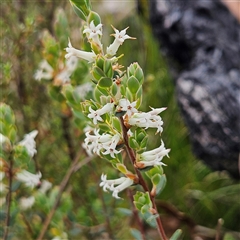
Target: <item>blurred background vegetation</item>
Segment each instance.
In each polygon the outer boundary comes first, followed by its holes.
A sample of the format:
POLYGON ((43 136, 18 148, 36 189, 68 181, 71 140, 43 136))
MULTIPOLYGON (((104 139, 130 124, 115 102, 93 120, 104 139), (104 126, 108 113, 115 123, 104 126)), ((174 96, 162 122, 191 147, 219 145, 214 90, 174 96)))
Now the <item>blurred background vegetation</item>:
MULTIPOLYGON (((232 180, 226 173, 213 172, 193 156, 189 142, 187 130, 181 118, 174 94, 174 86, 163 57, 159 51, 159 47, 153 37, 148 22, 137 14, 135 1, 92 1, 93 10, 99 13, 102 19, 105 37, 112 33, 111 24, 119 30, 129 26, 128 34, 138 39, 133 41, 127 41, 120 49, 118 54, 124 53, 125 57, 121 61, 122 65, 127 66, 133 62, 139 62, 145 73, 144 93, 142 110, 147 110, 151 107, 168 107, 162 115, 164 123, 164 130, 162 137, 167 148, 171 148, 170 157, 164 161, 168 165, 164 169, 168 180, 167 185, 157 202, 167 233, 171 233, 178 228, 183 229, 183 239, 193 239, 192 228, 197 225, 205 227, 209 238, 202 239, 211 239, 211 229, 216 229, 220 218, 225 221, 221 229, 231 232, 240 231, 240 203, 239 199, 240 185, 232 180)), ((16 123, 19 133, 19 141, 27 133, 34 129, 39 131, 37 138, 37 154, 34 158, 37 167, 42 173, 44 178, 51 182, 55 186, 59 186, 74 157, 81 147, 81 130, 76 124, 73 117, 64 106, 50 97, 48 84, 36 81, 33 76, 43 56, 43 31, 46 29, 56 38, 56 17, 60 8, 64 10, 70 28, 64 30, 76 48, 80 48, 82 23, 73 11, 69 2, 65 0, 53 1, 2 1, 1 6, 1 61, 0 84, 1 90, 0 95, 1 101, 10 105, 16 116, 16 123)), ((67 233, 69 239, 134 239, 130 229, 137 227, 131 212, 132 204, 126 192, 123 200, 116 200, 109 194, 102 191, 99 187, 101 173, 106 171, 111 178, 115 173, 108 162, 102 159, 96 158, 81 168, 72 176, 70 181, 46 235, 46 239, 51 239, 63 232, 67 233)), ((32 226, 31 232, 22 218, 13 218, 12 223, 18 226, 15 230, 15 239, 36 239, 40 230, 40 223, 50 211, 40 212, 35 205, 26 215, 32 226)), ((152 133, 149 143, 149 149, 159 146, 161 139, 152 133)), ((147 239, 154 239, 154 231, 146 225, 147 239)), ((228 235, 228 239, 240 239, 235 235, 228 235)), ((103 41, 105 46, 110 45, 107 39, 103 41)), ((53 192, 52 202, 55 196, 53 192)), ((82 68, 84 72, 84 63, 82 68)))

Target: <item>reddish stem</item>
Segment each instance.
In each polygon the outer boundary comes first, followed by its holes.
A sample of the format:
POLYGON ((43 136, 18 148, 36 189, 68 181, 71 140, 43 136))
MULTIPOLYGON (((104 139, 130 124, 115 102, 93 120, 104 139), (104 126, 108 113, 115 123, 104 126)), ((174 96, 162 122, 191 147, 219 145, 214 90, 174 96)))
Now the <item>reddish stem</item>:
POLYGON ((128 141, 128 136, 127 132, 128 130, 125 125, 122 117, 119 117, 123 133, 124 143, 125 141, 126 150, 133 165, 136 173, 139 179, 139 183, 143 188, 145 192, 149 192, 149 193, 153 208, 156 212, 157 215, 158 213, 158 217, 156 219, 157 225, 157 229, 160 236, 162 240, 167 240, 167 238, 164 230, 162 224, 156 205, 155 200, 153 196, 151 196, 149 189, 141 173, 138 168, 135 167, 136 158, 133 149, 129 146, 128 141))

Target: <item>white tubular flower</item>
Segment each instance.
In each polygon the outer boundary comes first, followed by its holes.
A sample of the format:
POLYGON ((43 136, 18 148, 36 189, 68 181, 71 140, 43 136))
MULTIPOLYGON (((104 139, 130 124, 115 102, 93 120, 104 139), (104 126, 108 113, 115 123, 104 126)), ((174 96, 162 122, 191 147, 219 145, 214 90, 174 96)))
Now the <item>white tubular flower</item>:
POLYGON ((51 183, 48 181, 47 180, 43 180, 41 183, 41 186, 38 191, 44 194, 52 187, 52 183, 51 183))
POLYGON ((19 145, 26 147, 28 154, 31 157, 33 157, 35 153, 37 153, 36 147, 36 143, 34 139, 37 136, 38 132, 37 130, 34 130, 28 134, 25 135, 23 140, 19 142, 19 145))
POLYGON ((51 66, 46 60, 44 60, 39 64, 39 68, 34 75, 34 78, 39 81, 42 79, 44 79, 49 80, 53 78, 54 69, 51 66))
POLYGON ((25 170, 22 170, 22 171, 16 174, 16 179, 21 182, 25 184, 27 186, 33 188, 35 186, 36 186, 40 184, 40 179, 42 175, 39 171, 37 174, 33 174, 25 170))
POLYGON ((54 84, 58 86, 62 85, 68 82, 70 82, 70 77, 71 75, 75 70, 77 66, 77 61, 78 61, 77 57, 73 56, 72 56, 66 60, 66 62, 65 66, 54 78, 54 84))
POLYGON ((32 196, 27 198, 25 197, 20 198, 19 205, 20 209, 22 210, 26 210, 32 207, 35 201, 35 200, 34 196, 32 196))
POLYGON ((94 152, 94 154, 101 155, 101 151, 104 155, 110 154, 112 158, 116 158, 114 154, 118 154, 121 150, 116 150, 116 148, 121 138, 122 137, 118 134, 116 134, 113 136, 109 134, 105 134, 105 133, 101 135, 99 134, 99 130, 94 129, 94 134, 90 134, 91 132, 92 131, 86 132, 86 138, 85 138, 83 146, 86 150, 88 154, 88 155, 92 156, 94 152))
POLYGON ((117 179, 111 180, 107 180, 107 175, 103 174, 102 174, 101 178, 102 182, 100 183, 100 187, 103 187, 104 192, 105 191, 109 190, 113 192, 112 195, 114 197, 118 199, 120 199, 120 196, 119 198, 118 193, 122 191, 132 185, 135 182, 131 179, 126 177, 122 177, 117 179), (115 185, 119 185, 117 186, 115 188, 115 185))
POLYGON ((142 168, 148 167, 150 166, 165 165, 167 165, 162 162, 163 157, 165 156, 169 157, 168 154, 170 151, 170 149, 166 149, 163 142, 162 140, 161 143, 160 147, 157 148, 149 151, 147 151, 143 153, 138 155, 137 157, 137 161, 135 164, 135 166, 141 169, 142 168))
POLYGON ((123 43, 126 39, 136 39, 131 37, 126 34, 126 29, 127 31, 128 27, 123 30, 119 32, 117 29, 112 26, 115 32, 116 33, 111 35, 115 37, 115 38, 114 42, 108 47, 107 48, 107 54, 111 56, 114 56, 116 53, 118 49, 123 43))
MULTIPOLYGON (((117 154, 121 152, 121 150, 116 150, 117 145, 119 142, 121 138, 119 134, 115 134, 111 139, 112 140, 108 142, 104 142, 102 145, 105 150, 106 151, 101 153, 105 155, 110 154, 111 158, 115 158, 115 155, 113 154, 117 154)), ((100 140, 101 142, 101 139, 100 140)))
POLYGON ((93 123, 96 124, 97 124, 97 121, 103 121, 102 117, 100 116, 104 114, 112 111, 114 106, 114 103, 106 103, 108 104, 104 105, 101 109, 95 110, 92 109, 90 105, 89 109, 90 113, 89 112, 88 117, 93 119, 93 123))
POLYGON ((87 37, 90 42, 94 42, 95 43, 102 49, 102 45, 100 41, 100 37, 102 36, 102 24, 97 24, 99 25, 95 26, 93 21, 92 20, 90 24, 88 28, 87 26, 84 31, 82 32, 87 34, 87 37))
POLYGON ((156 133, 160 132, 160 134, 163 130, 162 126, 163 124, 162 118, 158 115, 158 114, 166 109, 167 108, 160 108, 156 109, 152 108, 152 111, 146 112, 148 113, 143 112, 135 113, 128 119, 128 124, 133 126, 144 127, 145 129, 150 128, 157 128, 157 132, 156 133))
POLYGON ((82 143, 82 147, 86 150, 88 155, 91 156, 92 156, 94 152, 94 154, 100 155, 101 146, 100 145, 98 141, 98 139, 101 135, 99 134, 99 130, 95 129, 93 130, 94 135, 89 133, 93 132, 90 130, 85 133, 86 137, 83 144, 82 143))
POLYGON ((131 103, 130 102, 128 99, 120 99, 118 105, 118 106, 116 110, 119 111, 126 111, 126 115, 130 116, 129 117, 135 113, 136 113, 139 111, 135 108, 137 101, 135 101, 131 103))
POLYGON ((68 59, 73 56, 86 60, 90 63, 90 62, 94 62, 95 58, 96 58, 96 54, 93 52, 88 52, 80 50, 73 48, 70 41, 69 40, 68 47, 66 49, 67 54, 65 56, 66 59, 68 59))

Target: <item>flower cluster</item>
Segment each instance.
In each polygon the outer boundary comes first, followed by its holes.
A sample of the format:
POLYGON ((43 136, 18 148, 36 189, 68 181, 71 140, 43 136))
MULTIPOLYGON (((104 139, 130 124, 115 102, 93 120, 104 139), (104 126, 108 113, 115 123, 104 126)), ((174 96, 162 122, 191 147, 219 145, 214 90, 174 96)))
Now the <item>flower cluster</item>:
POLYGON ((107 180, 107 175, 103 174, 102 174, 101 178, 102 182, 100 184, 101 188, 102 186, 104 191, 105 191, 109 190, 113 192, 112 195, 114 197, 118 199, 121 198, 118 195, 118 193, 122 191, 132 185, 135 182, 131 179, 126 177, 121 177, 117 179, 111 180, 107 180), (119 186, 114 186, 117 185, 119 186))
POLYGON ((34 76, 35 79, 39 81, 43 79, 48 80, 49 80, 53 79, 54 83, 54 85, 62 85, 68 82, 70 82, 70 77, 73 72, 74 72, 77 66, 77 57, 73 56, 71 56, 66 60, 65 65, 61 63, 58 67, 59 69, 56 73, 50 64, 45 60, 44 60, 40 63, 39 68, 36 72, 34 76))
POLYGON ((132 37, 131 37, 126 34, 126 30, 129 28, 126 28, 123 30, 119 32, 119 30, 118 30, 112 26, 115 32, 116 33, 111 35, 115 37, 115 38, 114 42, 108 47, 107 48, 107 54, 111 56, 114 56, 116 53, 118 49, 123 43, 126 39, 136 39, 132 37))
POLYGON ((135 108, 136 106, 136 101, 135 101, 131 103, 129 103, 131 102, 127 99, 124 98, 119 100, 118 105, 116 109, 116 112, 126 112, 125 115, 125 117, 129 117, 133 115, 133 114, 138 112, 139 111, 135 108))
POLYGON ((32 188, 41 184, 40 179, 42 176, 41 172, 39 172, 36 174, 31 173, 25 170, 23 170, 21 171, 15 174, 17 175, 15 176, 17 180, 23 183, 28 187, 32 188))
POLYGON ((102 50, 102 43, 101 45, 100 39, 102 35, 102 25, 101 23, 96 26, 95 26, 93 21, 91 21, 89 25, 90 26, 86 26, 84 31, 83 32, 84 34, 85 32, 89 41, 90 42, 91 42, 97 45, 98 48, 102 50))
POLYGON ((121 137, 119 133, 114 134, 116 135, 105 134, 107 133, 99 134, 99 129, 95 129, 93 130, 94 131, 90 130, 86 132, 86 137, 84 141, 83 147, 86 149, 87 153, 91 156, 93 153, 99 155, 100 157, 102 153, 104 155, 111 154, 109 155, 113 158, 115 158, 115 154, 117 154, 121 152, 121 150, 118 150, 116 149, 119 144, 121 141, 121 137))
POLYGON ((70 40, 64 57, 68 59, 74 56, 86 60, 93 65, 91 71, 95 88, 94 92, 96 101, 86 101, 81 105, 86 116, 91 120, 93 128, 89 127, 85 132, 86 137, 82 146, 90 156, 96 154, 109 160, 114 160, 114 166, 126 176, 117 179, 107 180, 107 176, 103 174, 101 177, 101 181, 100 185, 104 191, 111 190, 114 198, 119 198, 117 194, 133 184, 135 178, 129 175, 129 170, 122 162, 120 153, 123 146, 130 147, 128 142, 131 138, 131 146, 136 150, 136 154, 132 154, 135 170, 147 168, 148 167, 153 168, 160 165, 165 165, 162 161, 163 157, 168 155, 170 149, 166 149, 163 142, 160 147, 150 151, 145 151, 147 143, 147 138, 145 130, 138 130, 141 129, 155 128, 157 133, 162 133, 163 129, 163 122, 159 114, 167 108, 153 108, 148 112, 142 112, 138 110, 142 100, 142 86, 144 79, 143 71, 137 63, 131 64, 126 71, 121 71, 118 62, 119 57, 115 57, 120 46, 128 39, 135 39, 126 34, 127 28, 120 31, 113 27, 115 33, 111 35, 116 39, 106 48, 106 53, 104 54, 103 46, 101 42, 102 34, 102 25, 98 20, 94 21, 88 18, 88 23, 83 32, 86 36, 91 46, 91 51, 84 51, 73 48, 70 40), (123 128, 128 131, 124 134, 123 128))
POLYGON ((37 152, 36 147, 36 143, 34 139, 37 136, 38 132, 39 131, 35 130, 31 132, 30 133, 25 135, 23 140, 19 142, 19 144, 17 145, 23 146, 25 147, 30 157, 33 157, 37 152))
POLYGON ((170 149, 166 149, 164 145, 163 140, 158 148, 148 151, 142 153, 137 155, 137 162, 136 160, 135 166, 140 169, 142 169, 150 166, 165 165, 162 161, 163 157, 165 156, 169 157, 168 154, 170 151, 170 149))
POLYGON ((103 121, 103 118, 102 120, 101 115, 106 114, 104 113, 108 113, 112 111, 114 106, 114 103, 108 103, 101 108, 95 111, 96 110, 93 110, 90 106, 89 109, 90 113, 88 114, 88 118, 93 119, 93 122, 96 126, 97 122, 98 121, 103 121))
MULTIPOLYGON (((82 33, 86 33, 89 42, 92 43, 96 44, 98 49, 99 49, 101 53, 103 50, 101 42, 102 30, 102 25, 101 23, 96 26, 95 25, 93 21, 90 22, 89 27, 88 25, 82 33)), ((109 47, 107 47, 107 55, 111 57, 116 55, 117 52, 119 48, 123 43, 126 39, 134 39, 126 34, 126 32, 127 28, 121 31, 118 30, 113 27, 113 28, 115 32, 116 33, 111 35, 115 37, 115 39, 112 44, 111 43, 109 47)), ((97 56, 93 49, 93 51, 92 52, 88 52, 80 50, 73 48, 69 39, 69 43, 67 48, 66 49, 67 54, 65 56, 67 59, 73 56, 86 60, 90 63, 95 61, 95 60, 97 56)))
POLYGON ((136 126, 146 128, 144 129, 153 128, 157 128, 156 134, 157 133, 162 132, 163 130, 162 126, 163 124, 162 118, 158 115, 160 113, 166 109, 167 108, 156 108, 158 109, 151 108, 152 110, 146 113, 144 112, 139 112, 135 113, 129 118, 128 119, 127 123, 132 126, 136 126))

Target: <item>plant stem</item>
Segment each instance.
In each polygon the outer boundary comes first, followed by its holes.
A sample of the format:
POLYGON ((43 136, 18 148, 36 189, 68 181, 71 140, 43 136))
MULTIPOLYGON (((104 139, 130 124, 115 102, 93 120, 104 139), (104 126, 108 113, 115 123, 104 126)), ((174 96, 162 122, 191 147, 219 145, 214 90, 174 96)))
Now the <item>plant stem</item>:
POLYGON ((153 208, 158 216, 156 219, 157 227, 158 232, 161 239, 163 240, 167 240, 167 238, 164 230, 162 224, 156 205, 155 200, 153 196, 151 196, 149 189, 143 177, 142 176, 140 171, 135 166, 136 159, 135 154, 132 148, 131 149, 128 143, 128 138, 127 129, 124 123, 124 121, 122 117, 119 117, 123 133, 124 143, 125 141, 126 150, 133 165, 136 173, 139 179, 139 183, 143 188, 145 192, 149 192, 149 193, 153 208))
POLYGON ((113 232, 111 227, 111 223, 109 217, 108 210, 107 212, 107 207, 102 194, 102 191, 99 191, 99 196, 101 200, 103 208, 105 214, 106 228, 110 238, 111 239, 113 240, 114 238, 113 232))
POLYGON ((84 165, 88 163, 92 158, 90 157, 85 158, 84 160, 78 163, 79 159, 83 153, 81 150, 75 158, 67 172, 62 181, 59 188, 59 191, 53 206, 50 212, 44 222, 40 233, 37 239, 38 240, 42 240, 45 234, 57 208, 59 204, 63 193, 70 179, 71 175, 79 169, 84 165))
POLYGON ((29 234, 32 239, 33 234, 34 235, 33 231, 29 222, 23 213, 22 214, 22 218, 26 226, 27 230, 27 231, 29 234))
POLYGON ((8 183, 8 189, 9 189, 7 197, 7 210, 5 224, 5 229, 4 233, 3 240, 7 240, 8 236, 9 229, 10 225, 10 219, 11 209, 12 193, 12 183, 13 171, 12 173, 13 163, 12 156, 10 156, 9 166, 8 171, 9 182, 8 183))

